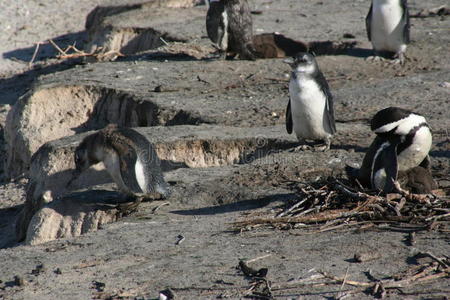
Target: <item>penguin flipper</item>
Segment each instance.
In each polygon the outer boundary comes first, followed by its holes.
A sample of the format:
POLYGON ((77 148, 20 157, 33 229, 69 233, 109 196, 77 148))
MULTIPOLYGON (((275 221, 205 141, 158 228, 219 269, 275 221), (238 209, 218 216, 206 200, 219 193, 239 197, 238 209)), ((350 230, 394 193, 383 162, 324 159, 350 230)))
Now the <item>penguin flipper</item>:
POLYGON ((121 128, 120 131, 129 139, 131 147, 130 146, 126 155, 124 155, 123 159, 128 161, 126 163, 132 164, 133 167, 123 171, 123 173, 129 180, 124 184, 129 184, 131 190, 131 188, 138 193, 142 193, 146 195, 151 195, 150 198, 156 199, 154 193, 159 193, 162 198, 167 198, 171 193, 170 189, 164 178, 161 167, 161 163, 153 145, 148 139, 136 131, 130 128, 121 128))
POLYGON ((365 20, 366 26, 366 30, 369 42, 370 40, 371 42, 371 24, 372 14, 373 4, 372 2, 368 13, 365 20))
POLYGON ((383 140, 381 137, 377 136, 375 138, 367 150, 364 156, 363 161, 357 175, 358 175, 357 179, 363 186, 367 187, 371 187, 372 170, 374 158, 377 153, 377 151, 381 146, 383 144, 383 140))
POLYGON ((131 192, 138 194, 143 193, 141 188, 137 179, 137 174, 136 165, 138 161, 138 156, 135 150, 130 147, 127 148, 125 152, 123 152, 119 155, 120 167, 121 176, 124 183, 126 187, 128 187, 131 192))
POLYGON ((397 179, 398 173, 397 148, 398 143, 385 142, 381 146, 377 153, 375 154, 371 172, 371 177, 372 187, 381 190, 385 193, 391 192, 394 188, 394 184, 397 179), (378 177, 382 174, 383 170, 385 174, 385 180, 384 185, 380 184, 378 177))
POLYGON ((125 186, 127 190, 124 192, 128 192, 131 194, 138 194, 142 193, 136 174, 136 164, 138 160, 138 154, 133 146, 134 142, 132 136, 130 140, 130 133, 136 133, 128 128, 109 128, 105 133, 106 140, 105 141, 116 153, 118 157, 120 174, 122 181, 125 186))
POLYGON ((291 106, 290 99, 289 99, 286 111, 286 129, 288 134, 291 134, 293 130, 293 123, 291 111, 291 106))
POLYGON ((328 84, 322 72, 319 71, 318 77, 317 80, 319 81, 322 92, 325 94, 326 98, 326 102, 324 114, 324 120, 327 124, 330 131, 329 133, 333 135, 334 134, 336 133, 336 128, 334 114, 333 97, 330 91, 329 85, 328 84))
POLYGON ((402 0, 400 4, 402 8, 403 12, 402 16, 401 23, 404 24, 403 33, 403 39, 406 44, 409 44, 410 42, 410 19, 409 12, 407 4, 407 0, 402 0))
MULTIPOLYGON (((224 38, 226 28, 224 23, 223 14, 225 10, 224 4, 220 1, 210 3, 210 6, 207 12, 206 20, 206 24, 207 34, 211 41, 215 44, 220 47, 222 43, 222 39, 224 38)), ((226 50, 225 48, 221 50, 226 50)))

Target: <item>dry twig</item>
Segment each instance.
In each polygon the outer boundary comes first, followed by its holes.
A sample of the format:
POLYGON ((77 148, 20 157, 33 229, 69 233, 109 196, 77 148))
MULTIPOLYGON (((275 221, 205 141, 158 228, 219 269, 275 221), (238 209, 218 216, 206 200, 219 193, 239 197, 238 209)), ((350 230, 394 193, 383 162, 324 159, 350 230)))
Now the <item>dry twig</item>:
POLYGON ((60 53, 57 56, 58 59, 68 59, 84 57, 90 57, 88 56, 94 57, 99 60, 103 59, 104 57, 115 56, 117 57, 124 56, 120 51, 115 51, 113 50, 105 52, 102 52, 103 48, 99 47, 93 51, 89 53, 80 50, 75 47, 75 44, 73 45, 68 46, 65 50, 61 49, 53 40, 49 39, 49 43, 60 53), (72 51, 76 53, 68 53, 68 51, 72 51))
POLYGON ((389 194, 385 197, 373 192, 362 190, 358 187, 350 187, 332 177, 325 181, 317 182, 313 184, 300 183, 292 185, 297 191, 299 200, 288 205, 282 210, 273 216, 245 219, 234 223, 234 230, 239 231, 253 229, 263 226, 268 226, 280 229, 287 229, 294 228, 299 224, 313 225, 327 223, 319 231, 325 231, 343 227, 348 225, 363 224, 360 222, 374 222, 378 221, 421 224, 421 228, 430 228, 439 224, 433 222, 447 218, 450 214, 450 201, 430 195, 416 195, 403 190, 398 186, 399 194, 389 194), (333 227, 325 228, 331 225, 333 227))

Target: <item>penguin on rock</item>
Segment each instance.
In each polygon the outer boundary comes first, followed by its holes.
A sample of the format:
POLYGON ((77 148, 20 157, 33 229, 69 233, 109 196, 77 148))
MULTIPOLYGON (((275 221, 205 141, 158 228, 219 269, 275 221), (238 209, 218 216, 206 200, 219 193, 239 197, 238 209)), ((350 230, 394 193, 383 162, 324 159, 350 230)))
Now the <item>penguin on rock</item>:
POLYGON ((109 125, 101 130, 84 138, 75 151, 74 159, 76 168, 74 178, 70 181, 68 185, 75 179, 85 170, 96 163, 103 162, 107 171, 117 185, 121 192, 133 199, 140 201, 145 198, 149 198, 154 199, 160 197, 165 198, 170 195, 168 185, 165 181, 161 169, 161 162, 155 151, 153 146, 146 138, 136 131, 130 128, 120 128, 115 125, 109 125))

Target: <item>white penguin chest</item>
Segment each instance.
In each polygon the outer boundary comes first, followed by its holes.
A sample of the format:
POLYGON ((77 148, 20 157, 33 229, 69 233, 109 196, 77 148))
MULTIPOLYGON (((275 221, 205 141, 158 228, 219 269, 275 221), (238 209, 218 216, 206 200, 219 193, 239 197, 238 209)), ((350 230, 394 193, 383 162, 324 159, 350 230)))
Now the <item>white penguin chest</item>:
POLYGON ((144 166, 139 159, 136 162, 135 167, 135 171, 136 179, 138 183, 139 186, 144 193, 148 192, 146 188, 146 182, 147 182, 144 169, 144 166))
MULTIPOLYGON (((120 166, 120 161, 119 157, 115 151, 108 151, 103 158, 103 162, 105 167, 115 183, 117 184, 120 190, 127 193, 136 194, 141 193, 141 191, 136 191, 127 186, 126 185, 123 179, 120 166)), ((134 173, 137 182, 143 193, 147 192, 146 183, 146 179, 145 175, 144 166, 138 158, 134 166, 134 173)), ((133 166, 129 167, 133 168, 133 166)))
POLYGON ((398 163, 399 171, 403 171, 408 170, 417 166, 423 161, 428 154, 431 148, 432 142, 432 136, 430 131, 428 127, 421 127, 416 133, 413 140, 412 144, 398 155, 398 163))
POLYGON ((374 0, 373 5, 371 25, 371 39, 375 50, 383 50, 395 52, 398 52, 404 43, 403 40, 403 24, 401 24, 403 10, 399 0, 374 0))
POLYGON ((324 128, 324 114, 327 100, 325 95, 317 83, 311 78, 307 78, 298 76, 300 77, 291 79, 289 86, 291 106, 291 111, 293 123, 293 127, 295 132, 299 138, 312 139, 318 139, 323 138, 329 135, 324 128))

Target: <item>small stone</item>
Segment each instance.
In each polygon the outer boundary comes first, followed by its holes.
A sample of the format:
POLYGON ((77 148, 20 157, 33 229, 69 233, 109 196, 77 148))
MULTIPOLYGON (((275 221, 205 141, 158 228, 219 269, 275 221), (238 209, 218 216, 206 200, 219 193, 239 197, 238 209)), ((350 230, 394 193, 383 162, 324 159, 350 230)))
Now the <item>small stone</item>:
POLYGON ((350 33, 344 33, 343 36, 345 38, 347 38, 351 39, 355 38, 355 35, 354 35, 350 33))
POLYGON ((450 82, 442 82, 438 84, 439 87, 448 88, 450 88, 450 82))
POLYGON ((380 258, 382 256, 377 252, 373 251, 371 252, 366 252, 356 253, 354 256, 354 260, 359 263, 364 262, 375 260, 380 258))
POLYGON ((25 285, 25 281, 21 276, 17 275, 15 275, 14 278, 14 284, 17 286, 23 286, 25 285))
POLYGON ((31 271, 31 274, 36 275, 36 276, 44 272, 45 272, 46 269, 44 265, 42 264, 40 264, 36 266, 36 268, 31 271))
POLYGON ((97 281, 93 280, 95 281, 92 281, 92 287, 98 291, 99 292, 103 292, 106 286, 106 284, 102 282, 97 281))

